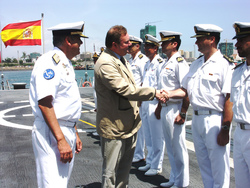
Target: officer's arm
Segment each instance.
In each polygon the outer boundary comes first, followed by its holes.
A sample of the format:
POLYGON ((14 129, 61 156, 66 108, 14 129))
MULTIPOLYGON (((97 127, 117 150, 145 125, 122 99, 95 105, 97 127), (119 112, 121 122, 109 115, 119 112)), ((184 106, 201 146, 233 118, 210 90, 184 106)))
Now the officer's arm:
POLYGON ((181 125, 185 122, 186 118, 186 114, 189 107, 190 102, 189 101, 189 97, 186 95, 183 99, 182 107, 180 112, 175 119, 175 123, 181 125))
POLYGON ((229 144, 229 139, 230 125, 233 117, 233 113, 232 108, 233 104, 230 100, 230 94, 227 94, 225 101, 223 116, 223 120, 221 129, 219 135, 218 133, 217 142, 220 146, 225 146, 228 142, 229 144))
POLYGON ((71 147, 70 146, 67 142, 61 129, 57 120, 54 109, 52 104, 53 98, 52 96, 48 96, 38 101, 38 105, 41 111, 46 122, 54 136, 57 141, 57 143, 60 154, 61 161, 65 163, 70 162, 73 156, 71 147))

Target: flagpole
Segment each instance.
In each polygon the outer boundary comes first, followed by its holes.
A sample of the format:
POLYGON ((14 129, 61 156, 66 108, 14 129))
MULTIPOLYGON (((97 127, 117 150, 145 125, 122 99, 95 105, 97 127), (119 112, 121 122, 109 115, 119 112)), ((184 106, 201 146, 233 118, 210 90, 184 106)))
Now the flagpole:
POLYGON ((41 14, 42 20, 41 18, 42 28, 42 51, 43 49, 42 54, 44 54, 45 50, 45 49, 44 45, 45 47, 44 42, 44 29, 43 20, 44 14, 43 13, 41 14))

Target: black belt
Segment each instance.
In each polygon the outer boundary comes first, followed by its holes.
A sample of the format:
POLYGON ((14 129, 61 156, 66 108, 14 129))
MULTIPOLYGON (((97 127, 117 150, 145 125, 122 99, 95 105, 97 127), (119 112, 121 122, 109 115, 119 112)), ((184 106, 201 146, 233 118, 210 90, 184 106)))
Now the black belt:
POLYGON ((250 124, 240 123, 237 124, 239 125, 240 129, 245 130, 250 130, 250 124))
POLYGON ((217 114, 221 112, 214 110, 194 110, 194 114, 197 115, 206 115, 217 114))

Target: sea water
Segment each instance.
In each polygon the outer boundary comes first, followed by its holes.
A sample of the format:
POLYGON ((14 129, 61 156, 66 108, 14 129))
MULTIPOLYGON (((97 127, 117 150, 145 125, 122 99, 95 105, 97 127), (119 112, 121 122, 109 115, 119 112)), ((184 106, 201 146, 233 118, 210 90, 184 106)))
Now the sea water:
MULTIPOLYGON (((13 89, 13 83, 26 83, 26 87, 28 90, 30 83, 30 79, 32 71, 33 70, 29 70, 11 71, 4 71, 0 70, 1 78, 0 76, 1 87, 0 85, 0 90, 2 90, 2 83, 4 83, 5 89, 9 89, 7 87, 7 83, 9 83, 10 88, 13 89)), ((75 74, 77 83, 80 88, 86 79, 92 83, 93 81, 94 74, 94 70, 75 70, 75 74)))

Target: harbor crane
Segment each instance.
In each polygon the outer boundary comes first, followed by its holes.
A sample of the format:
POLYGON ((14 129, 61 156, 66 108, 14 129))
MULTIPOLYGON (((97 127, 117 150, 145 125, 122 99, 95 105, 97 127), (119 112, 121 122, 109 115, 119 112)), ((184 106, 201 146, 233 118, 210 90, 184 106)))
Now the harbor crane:
POLYGON ((145 25, 149 25, 153 23, 163 22, 160 20, 158 21, 156 21, 145 23, 145 25))

